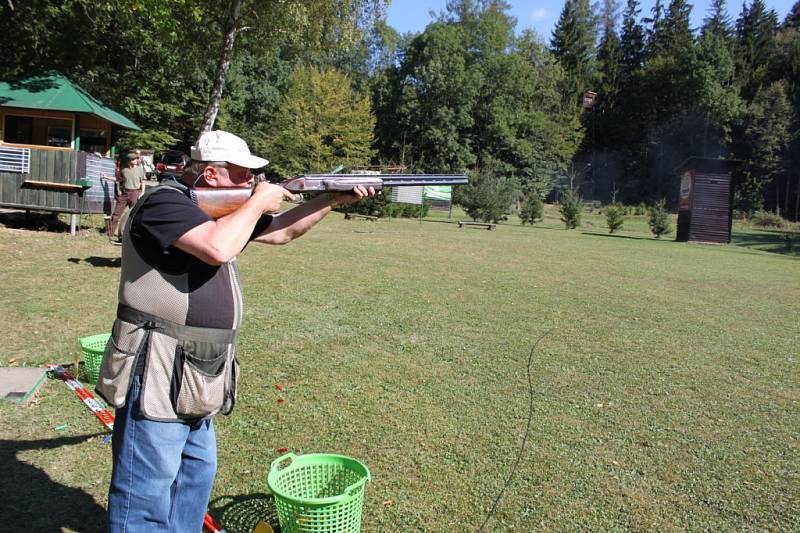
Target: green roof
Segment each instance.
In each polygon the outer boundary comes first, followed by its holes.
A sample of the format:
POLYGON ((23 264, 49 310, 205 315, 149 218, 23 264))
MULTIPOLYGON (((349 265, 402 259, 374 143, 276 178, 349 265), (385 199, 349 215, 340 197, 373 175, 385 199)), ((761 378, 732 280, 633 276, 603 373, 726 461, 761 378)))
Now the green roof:
POLYGON ((53 73, 45 75, 32 77, 17 81, 0 83, 0 106, 9 107, 71 112, 92 114, 125 128, 137 130, 142 130, 136 124, 124 116, 107 107, 80 87, 61 75, 53 73))

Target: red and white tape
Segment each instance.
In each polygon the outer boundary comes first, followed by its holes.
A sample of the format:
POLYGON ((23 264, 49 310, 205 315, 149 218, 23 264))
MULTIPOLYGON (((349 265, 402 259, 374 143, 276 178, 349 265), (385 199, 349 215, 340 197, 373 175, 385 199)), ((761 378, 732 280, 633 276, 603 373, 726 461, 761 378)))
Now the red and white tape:
MULTIPOLYGON (((101 401, 95 398, 93 394, 65 368, 61 365, 47 364, 47 368, 51 371, 52 375, 64 381, 69 388, 73 391, 104 425, 109 430, 113 432, 114 416, 101 401)), ((213 518, 210 514, 206 513, 204 517, 204 528, 210 533, 225 533, 225 531, 213 518)))
POLYGON ((55 377, 63 380, 66 384, 83 402, 95 415, 103 424, 108 430, 113 431, 114 415, 107 409, 103 403, 96 399, 92 393, 66 369, 60 365, 52 365, 46 365, 55 377))

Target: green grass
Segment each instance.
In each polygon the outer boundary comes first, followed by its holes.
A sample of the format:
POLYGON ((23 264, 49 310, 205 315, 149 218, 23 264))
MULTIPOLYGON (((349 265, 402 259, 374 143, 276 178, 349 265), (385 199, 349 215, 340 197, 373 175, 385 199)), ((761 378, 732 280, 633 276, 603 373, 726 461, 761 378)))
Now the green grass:
MULTIPOLYGON (((477 531, 510 470, 526 429, 529 395, 525 366, 534 340, 547 332, 532 360, 534 407, 529 443, 512 482, 488 525, 488 531, 686 531, 797 531, 800 512, 800 390, 798 306, 800 299, 800 261, 795 253, 768 253, 774 234, 736 227, 733 246, 707 246, 652 239, 644 217, 626 217, 624 231, 609 237, 602 216, 587 214, 580 230, 566 232, 551 209, 542 225, 521 226, 513 218, 493 231, 458 228, 440 212, 421 223, 414 220, 345 221, 335 214, 301 240, 284 247, 250 246, 241 259, 247 309, 238 352, 243 368, 238 405, 232 416, 218 418, 219 466, 212 508, 227 512, 231 531, 246 531, 266 490, 266 473, 279 448, 342 453, 362 459, 374 474, 366 493, 363 531, 477 531), (275 383, 283 385, 285 403, 278 405, 275 383)), ((91 229, 74 238, 61 234, 0 228, 0 251, 7 260, 1 272, 0 319, 5 326, 4 358, 31 365, 76 358, 78 337, 109 330, 115 308, 118 250, 91 229)), ((0 498, 17 504, 15 517, 37 530, 95 531, 100 527, 110 469, 110 447, 95 437, 101 427, 64 385, 49 381, 33 406, 0 404, 0 452, 11 475, 0 481, 0 498), (63 502, 52 516, 41 512, 55 496, 63 502)))

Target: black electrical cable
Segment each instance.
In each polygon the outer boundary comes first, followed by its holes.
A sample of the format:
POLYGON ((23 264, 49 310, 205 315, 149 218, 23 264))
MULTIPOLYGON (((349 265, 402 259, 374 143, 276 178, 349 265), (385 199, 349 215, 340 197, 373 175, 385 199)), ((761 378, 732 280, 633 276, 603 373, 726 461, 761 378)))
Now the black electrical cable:
POLYGON ((551 330, 548 330, 538 338, 531 349, 527 364, 527 373, 529 396, 529 406, 527 423, 525 433, 517 457, 501 490, 496 497, 490 510, 478 530, 478 533, 482 531, 496 510, 500 500, 510 484, 522 458, 527 442, 533 415, 534 395, 531 372, 531 367, 535 350, 541 340, 549 334, 551 330))

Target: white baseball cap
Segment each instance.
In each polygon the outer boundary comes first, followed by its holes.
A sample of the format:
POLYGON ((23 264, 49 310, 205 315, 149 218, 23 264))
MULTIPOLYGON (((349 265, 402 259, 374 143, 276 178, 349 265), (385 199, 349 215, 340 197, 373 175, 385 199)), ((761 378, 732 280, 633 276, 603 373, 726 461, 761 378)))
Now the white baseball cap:
POLYGON ((269 162, 268 160, 252 155, 245 141, 239 137, 228 132, 218 130, 203 133, 195 145, 191 147, 191 156, 192 160, 207 162, 222 161, 243 167, 254 169, 266 166, 269 162))

